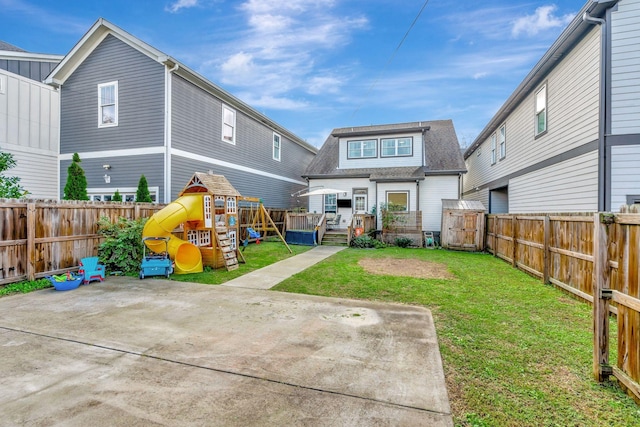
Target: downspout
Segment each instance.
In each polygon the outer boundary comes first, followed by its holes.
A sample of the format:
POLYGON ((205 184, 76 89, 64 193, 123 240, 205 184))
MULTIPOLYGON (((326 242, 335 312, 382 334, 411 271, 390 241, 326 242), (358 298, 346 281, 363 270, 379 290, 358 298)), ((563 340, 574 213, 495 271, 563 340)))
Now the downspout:
POLYGON ((586 11, 583 15, 583 21, 592 24, 601 25, 601 58, 599 116, 599 132, 598 155, 598 211, 607 211, 609 207, 608 199, 609 193, 607 186, 608 185, 606 177, 607 171, 607 162, 605 138, 606 124, 607 115, 606 108, 607 88, 606 84, 607 78, 607 58, 608 52, 607 47, 608 31, 605 19, 592 17, 586 11))
POLYGON ((179 68, 179 64, 176 63, 172 68, 168 69, 165 75, 165 103, 166 107, 165 126, 165 132, 164 137, 165 141, 164 178, 164 199, 163 201, 165 204, 171 202, 171 174, 172 170, 171 165, 171 153, 172 143, 171 145, 172 133, 171 127, 172 121, 172 81, 171 74, 179 68))

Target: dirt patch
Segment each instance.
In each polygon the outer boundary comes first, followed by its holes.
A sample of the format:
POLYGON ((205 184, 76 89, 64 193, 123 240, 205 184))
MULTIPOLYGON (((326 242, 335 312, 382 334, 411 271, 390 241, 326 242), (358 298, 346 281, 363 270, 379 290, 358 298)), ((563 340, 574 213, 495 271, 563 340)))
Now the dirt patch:
POLYGON ((357 263, 368 272, 373 274, 410 277, 430 279, 452 279, 456 277, 448 271, 446 265, 434 262, 411 259, 385 258, 378 259, 372 258, 363 258, 357 263))

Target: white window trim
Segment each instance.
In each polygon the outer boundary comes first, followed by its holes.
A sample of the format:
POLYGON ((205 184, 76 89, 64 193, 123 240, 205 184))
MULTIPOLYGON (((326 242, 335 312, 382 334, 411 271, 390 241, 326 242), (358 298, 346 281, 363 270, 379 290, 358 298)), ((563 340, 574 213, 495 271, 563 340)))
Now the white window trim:
POLYGON ((274 132, 273 135, 273 142, 272 155, 273 159, 277 161, 281 161, 282 144, 282 140, 281 135, 278 134, 274 132), (277 156, 276 153, 276 144, 277 146, 277 156), (276 143, 277 140, 277 145, 276 143))
POLYGON ((364 139, 362 140, 355 140, 347 141, 347 159, 353 159, 374 158, 378 157, 377 149, 378 141, 377 139, 364 139), (370 142, 370 140, 374 142, 375 151, 374 155, 368 156, 364 156, 364 142, 370 142), (351 157, 350 154, 351 150, 350 149, 350 143, 360 143, 360 157, 351 157))
POLYGON ((381 157, 413 157, 413 137, 396 137, 394 138, 382 138, 380 142, 380 153, 381 157), (408 154, 398 154, 398 141, 401 139, 409 139, 411 143, 411 152, 408 154), (384 153, 384 141, 395 141, 394 146, 394 154, 390 154, 386 155, 384 153))
POLYGON ((547 84, 545 83, 535 92, 534 97, 534 131, 536 137, 541 135, 548 131, 548 99, 547 84), (540 114, 544 114, 544 129, 538 132, 538 117, 540 114), (542 109, 538 109, 538 95, 544 91, 544 105, 542 109))
POLYGON ((236 144, 237 126, 236 127, 237 119, 237 114, 236 110, 222 103, 222 111, 221 124, 222 122, 221 137, 222 141, 234 145, 236 144), (231 140, 225 139, 224 134, 225 124, 226 126, 225 119, 225 108, 233 113, 233 122, 231 125, 233 129, 232 138, 231 140))
MULTIPOLYGON (((124 199, 126 195, 131 195, 135 196, 137 192, 137 187, 110 187, 102 188, 95 187, 91 188, 87 188, 87 193, 91 201, 95 195, 103 196, 112 196, 117 190, 124 199)), ((155 202, 153 203, 158 203, 159 197, 159 186, 149 186, 148 189, 151 196, 155 195, 155 202)))
POLYGON ((109 127, 113 127, 118 126, 119 121, 118 112, 118 81, 109 82, 98 84, 97 91, 98 89, 98 128, 109 127), (114 102, 115 106, 114 111, 114 123, 103 123, 102 118, 102 106, 103 108, 102 100, 102 96, 101 89, 108 86, 114 86, 115 88, 114 92, 115 96, 114 102))
POLYGON ((389 195, 392 194, 406 194, 406 199, 407 201, 406 206, 406 210, 403 212, 410 212, 410 195, 409 191, 405 191, 399 190, 401 191, 387 191, 385 196, 386 200, 387 206, 389 205, 389 195))
POLYGON ((491 135, 490 139, 491 151, 491 165, 492 165, 496 164, 497 160, 497 135, 495 132, 491 135))
POLYGON ((498 152, 498 156, 500 160, 504 159, 506 156, 506 123, 501 126, 500 127, 498 133, 498 148, 499 148, 498 152))

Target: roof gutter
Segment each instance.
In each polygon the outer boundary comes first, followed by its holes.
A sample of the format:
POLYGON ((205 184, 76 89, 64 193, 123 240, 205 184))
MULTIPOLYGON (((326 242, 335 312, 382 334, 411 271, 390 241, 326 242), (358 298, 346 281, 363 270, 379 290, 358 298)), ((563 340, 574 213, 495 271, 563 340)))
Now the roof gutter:
POLYGON ((592 0, 585 5, 578 14, 519 85, 474 141, 464 154, 464 160, 468 159, 475 151, 489 136, 515 109, 546 76, 551 69, 574 47, 576 43, 590 28, 591 23, 583 21, 584 14, 602 16, 608 8, 616 4, 619 0, 592 0))

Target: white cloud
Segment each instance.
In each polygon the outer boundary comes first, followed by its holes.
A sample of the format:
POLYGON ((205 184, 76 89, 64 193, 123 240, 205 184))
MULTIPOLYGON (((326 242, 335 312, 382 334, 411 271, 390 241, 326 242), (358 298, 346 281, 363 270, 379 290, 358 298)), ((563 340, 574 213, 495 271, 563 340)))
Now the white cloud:
POLYGON ((261 95, 256 97, 256 93, 250 92, 252 93, 240 93, 239 98, 253 107, 258 109, 263 108, 268 108, 274 110, 295 110, 307 107, 308 103, 304 101, 298 101, 290 98, 267 95, 261 95))
POLYGON ((561 28, 566 26, 572 20, 575 15, 568 14, 559 17, 554 15, 557 9, 557 5, 548 5, 544 6, 538 7, 533 15, 529 15, 516 19, 513 24, 511 33, 515 37, 525 34, 528 36, 534 36, 543 31, 555 28, 561 28))
MULTIPOLYGON (((344 49, 354 32, 366 28, 369 22, 364 16, 350 16, 337 9, 335 0, 247 0, 237 8, 244 25, 238 25, 236 30, 226 34, 230 42, 224 46, 218 45, 208 53, 209 57, 202 65, 204 74, 213 75, 214 79, 243 91, 262 94, 251 105, 273 107, 273 101, 282 108, 298 109, 309 102, 292 101, 291 93, 319 96, 329 93, 336 94, 343 88, 348 79, 335 70, 335 65, 329 73, 323 64, 334 51, 344 49)), ((340 64, 342 71, 346 64, 340 64)))
POLYGON ((341 87, 344 83, 340 78, 332 76, 313 76, 308 81, 307 93, 313 95, 334 94, 339 93, 341 87))
POLYGON ((166 7, 165 11, 166 10, 172 13, 177 13, 181 9, 194 7, 198 5, 198 0, 178 0, 166 7))

